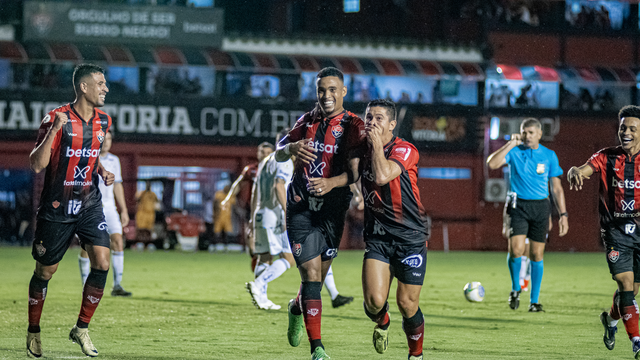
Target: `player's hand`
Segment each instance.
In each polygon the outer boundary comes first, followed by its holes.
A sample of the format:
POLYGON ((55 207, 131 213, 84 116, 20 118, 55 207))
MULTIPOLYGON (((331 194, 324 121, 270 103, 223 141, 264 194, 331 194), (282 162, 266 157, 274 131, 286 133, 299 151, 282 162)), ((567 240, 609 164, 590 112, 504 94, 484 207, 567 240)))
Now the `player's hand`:
POLYGON ((523 143, 521 134, 512 134, 511 136, 510 143, 511 141, 514 145, 514 147, 517 146, 521 145, 523 143))
POLYGON ((61 112, 56 112, 52 130, 55 132, 59 131, 68 121, 68 117, 65 113, 61 112))
POLYGON ((575 189, 577 191, 582 190, 584 179, 590 179, 590 177, 583 174, 578 168, 574 166, 568 171, 567 175, 567 179, 569 183, 570 187, 570 191, 571 190, 575 189))
POLYGON ((559 236, 561 237, 567 234, 569 229, 568 220, 569 219, 565 216, 560 216, 559 223, 559 236))
POLYGON ((334 186, 328 179, 324 178, 309 178, 308 181, 307 189, 312 195, 316 196, 320 196, 324 195, 328 193, 332 190, 334 186))
POLYGON ((120 212, 120 216, 121 222, 123 226, 127 226, 130 220, 130 218, 127 210, 124 210, 120 212))
POLYGON ((115 180, 115 178, 114 174, 108 171, 104 170, 100 173, 100 174, 106 186, 109 186, 113 184, 115 180))
POLYGON ((383 131, 381 126, 374 122, 368 122, 365 126, 366 135, 368 143, 374 146, 383 146, 382 141, 382 133, 383 131))
POLYGON ((314 154, 315 152, 314 148, 309 145, 314 141, 311 139, 303 139, 296 142, 288 144, 289 150, 292 155, 296 156, 296 160, 302 161, 304 164, 308 164, 316 160, 317 156, 314 154))

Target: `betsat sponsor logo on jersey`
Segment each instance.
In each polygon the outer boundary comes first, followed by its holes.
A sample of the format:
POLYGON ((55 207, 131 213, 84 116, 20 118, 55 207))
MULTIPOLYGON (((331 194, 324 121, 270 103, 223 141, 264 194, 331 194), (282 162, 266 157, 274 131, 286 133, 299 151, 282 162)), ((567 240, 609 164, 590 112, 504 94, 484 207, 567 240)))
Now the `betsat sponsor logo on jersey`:
POLYGON ((617 178, 612 178, 612 186, 615 187, 622 189, 624 188, 627 189, 633 189, 637 188, 640 189, 640 180, 635 181, 627 179, 623 180, 625 181, 619 180, 615 179, 617 178))
POLYGON ((316 140, 317 141, 311 141, 307 144, 311 147, 317 152, 325 152, 329 154, 333 154, 337 153, 338 149, 338 145, 325 144, 320 142, 316 140))
POLYGON ((101 149, 90 149, 84 148, 75 150, 70 147, 67 147, 66 152, 66 157, 73 158, 73 157, 86 158, 94 158, 99 156, 100 150, 101 149))

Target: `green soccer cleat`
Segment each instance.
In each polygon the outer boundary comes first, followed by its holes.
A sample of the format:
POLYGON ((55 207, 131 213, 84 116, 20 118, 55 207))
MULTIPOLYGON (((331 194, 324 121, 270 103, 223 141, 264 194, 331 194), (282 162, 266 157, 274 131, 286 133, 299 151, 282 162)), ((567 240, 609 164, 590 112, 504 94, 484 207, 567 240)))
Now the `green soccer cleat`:
POLYGON ((288 326, 287 335, 288 341, 291 346, 295 347, 299 346, 303 333, 303 322, 304 322, 302 314, 298 315, 294 315, 291 310, 295 306, 293 298, 288 305, 288 318, 289 322, 288 326))
POLYGON ((312 355, 311 360, 330 360, 331 358, 326 354, 325 350, 321 347, 316 347, 312 355))
POLYGON ((42 349, 40 337, 40 332, 35 333, 28 332, 26 345, 27 347, 27 356, 38 358, 42 357, 42 349))
POLYGON ((98 351, 94 346, 88 334, 88 328, 78 328, 76 325, 70 330, 69 339, 70 340, 80 345, 83 353, 90 357, 94 357, 98 356, 98 351))
POLYGON ((377 324, 374 329, 373 336, 373 344, 375 349, 379 354, 383 354, 387 350, 388 346, 388 337, 389 329, 383 330, 377 324))

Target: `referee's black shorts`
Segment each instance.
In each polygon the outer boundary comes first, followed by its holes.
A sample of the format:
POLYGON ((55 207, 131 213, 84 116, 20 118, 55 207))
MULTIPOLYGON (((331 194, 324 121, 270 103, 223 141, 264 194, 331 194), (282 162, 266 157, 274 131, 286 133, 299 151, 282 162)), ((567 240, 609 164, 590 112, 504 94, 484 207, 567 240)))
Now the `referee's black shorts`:
POLYGON ((520 235, 524 235, 532 241, 541 242, 546 242, 548 236, 550 208, 550 203, 549 199, 535 200, 526 200, 517 198, 515 206, 508 204, 507 213, 510 217, 510 222, 509 237, 520 235))

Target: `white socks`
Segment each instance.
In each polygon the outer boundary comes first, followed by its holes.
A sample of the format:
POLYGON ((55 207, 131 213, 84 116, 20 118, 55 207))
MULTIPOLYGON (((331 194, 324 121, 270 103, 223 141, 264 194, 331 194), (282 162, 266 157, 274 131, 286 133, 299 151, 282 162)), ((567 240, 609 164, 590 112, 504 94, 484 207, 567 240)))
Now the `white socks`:
POLYGON ((291 267, 289 263, 285 258, 281 258, 277 260, 256 278, 255 282, 258 287, 264 287, 264 293, 266 293, 266 284, 274 280, 283 274, 287 270, 291 267))
POLYGON ((88 258, 84 258, 79 255, 78 258, 79 265, 82 283, 83 287, 89 274, 91 269, 90 266, 90 259, 88 258))
POLYGON ((268 265, 270 264, 266 263, 259 262, 256 266, 254 270, 254 278, 256 279, 270 266, 268 265))
POLYGON ((122 280, 124 263, 124 253, 120 252, 112 251, 111 254, 111 264, 113 271, 114 280, 113 287, 119 286, 122 280))
POLYGON ((330 267, 325 278, 324 284, 327 289, 329 292, 332 300, 333 300, 337 297, 339 293, 336 287, 333 275, 332 266, 330 266, 330 267))

